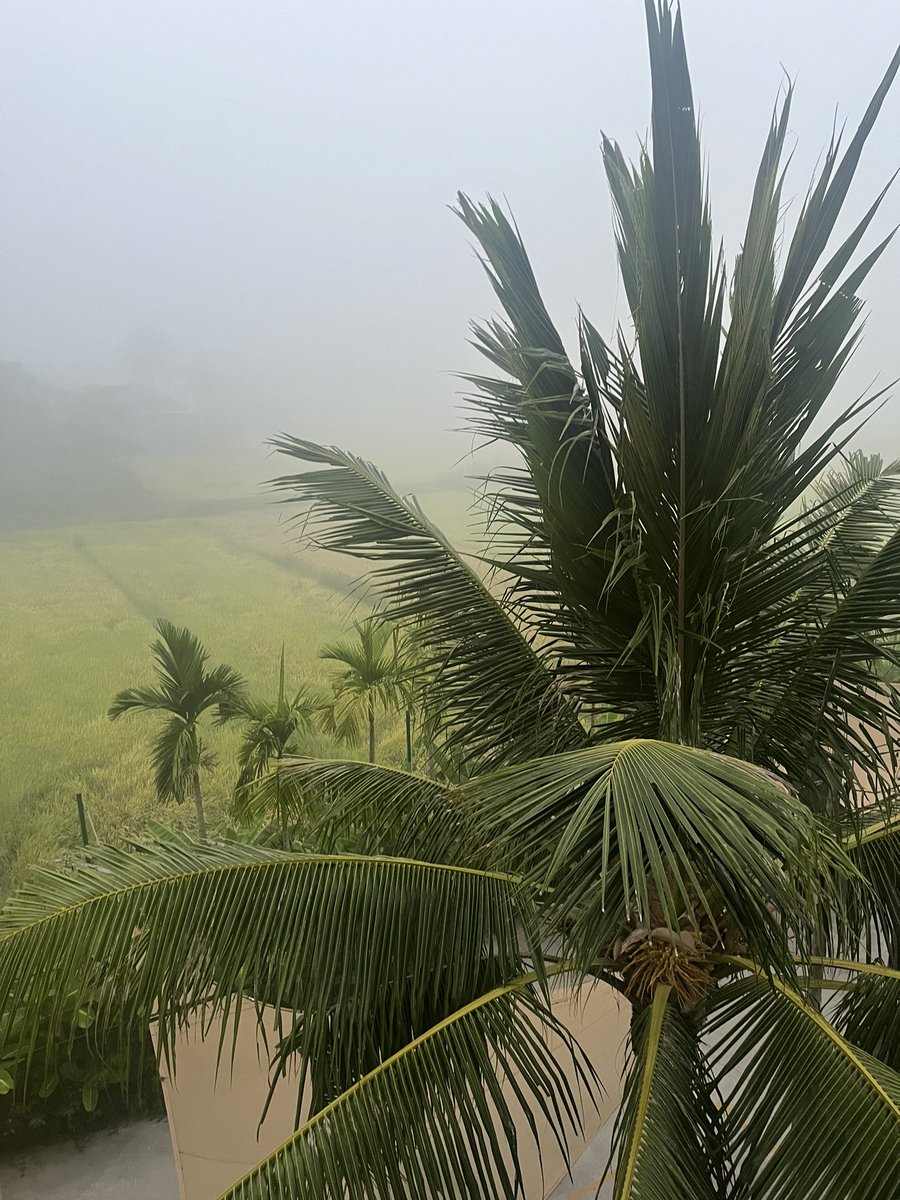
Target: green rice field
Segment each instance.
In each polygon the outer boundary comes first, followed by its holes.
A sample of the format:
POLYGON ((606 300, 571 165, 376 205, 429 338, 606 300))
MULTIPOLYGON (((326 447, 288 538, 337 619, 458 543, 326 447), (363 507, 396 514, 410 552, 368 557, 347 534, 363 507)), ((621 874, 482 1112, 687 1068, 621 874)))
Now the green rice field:
MULTIPOLYGON (((330 668, 318 658, 318 649, 360 614, 355 562, 322 552, 298 551, 276 505, 249 500, 246 508, 210 515, 24 530, 0 536, 0 890, 19 882, 30 863, 52 859, 79 842, 74 794, 83 793, 93 834, 104 841, 138 833, 148 816, 189 830, 193 816, 186 806, 161 810, 153 790, 147 754, 155 720, 149 714, 134 714, 110 724, 105 712, 117 690, 151 680, 151 625, 159 615, 188 626, 204 640, 214 662, 226 661, 244 673, 254 693, 274 693, 282 641, 285 647, 289 685, 303 681, 327 690, 330 668)), ((209 724, 206 742, 217 758, 204 783, 211 828, 223 831, 229 824, 237 732, 209 724)), ((435 493, 422 498, 428 511, 444 528, 462 528, 463 493, 435 493)), ((386 761, 402 759, 402 729, 387 725, 379 755, 386 761)), ((313 752, 336 752, 323 738, 313 752)))

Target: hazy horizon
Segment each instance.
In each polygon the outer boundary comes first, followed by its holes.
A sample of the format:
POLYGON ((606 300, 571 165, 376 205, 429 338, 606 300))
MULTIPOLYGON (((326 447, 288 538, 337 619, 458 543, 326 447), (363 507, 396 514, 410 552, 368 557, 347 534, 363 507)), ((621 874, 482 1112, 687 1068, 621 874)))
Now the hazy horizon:
MULTIPOLYGON (((0 206, 5 281, 0 298, 0 358, 67 389, 167 378, 207 396, 223 422, 258 440, 282 429, 373 455, 406 446, 449 466, 466 450, 466 439, 445 434, 460 425, 458 372, 476 361, 466 343, 468 322, 495 309, 463 227, 447 209, 457 190, 506 197, 523 233, 546 298, 564 337, 571 337, 578 302, 606 334, 627 317, 617 279, 609 203, 598 149, 601 129, 633 153, 647 126, 650 84, 640 0, 470 3, 429 10, 409 0, 331 6, 327 11, 266 0, 257 3, 8 0, 5 9, 2 143, 8 178, 0 206)), ((835 117, 857 122, 900 37, 900 9, 884 0, 778 3, 773 0, 685 0, 682 6, 697 103, 702 118, 716 231, 731 260, 739 244, 753 179, 774 102, 787 72, 797 84, 790 139, 796 148, 786 195, 795 213, 835 117)), ((894 295, 900 247, 891 247, 864 288, 869 314, 866 336, 831 405, 900 376, 894 295)), ((893 90, 865 152, 847 211, 860 215, 900 163, 900 90, 893 90)), ((859 439, 866 448, 900 455, 899 423, 883 410, 859 439)), ((867 239, 872 246, 900 220, 900 190, 888 197, 867 239)))

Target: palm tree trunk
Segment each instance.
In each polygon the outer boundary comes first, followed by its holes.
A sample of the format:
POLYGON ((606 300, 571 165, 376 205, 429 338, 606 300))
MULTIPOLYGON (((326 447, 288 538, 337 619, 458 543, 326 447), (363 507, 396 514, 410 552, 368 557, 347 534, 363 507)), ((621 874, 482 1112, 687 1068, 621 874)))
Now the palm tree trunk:
POLYGON ((373 701, 369 701, 368 708, 369 744, 369 756, 368 760, 370 764, 375 764, 375 747, 376 743, 375 722, 375 709, 373 701))
MULTIPOLYGON (((291 844, 288 829, 288 815, 281 801, 281 788, 280 765, 275 768, 276 786, 276 808, 281 824, 281 830, 282 848, 289 851, 291 844)), ((283 756, 280 752, 276 757, 278 764, 283 756)))
POLYGON ((407 709, 405 713, 406 743, 406 753, 407 767, 411 772, 413 759, 412 744, 412 714, 410 709, 407 709))
POLYGON ((207 833, 199 775, 199 771, 194 769, 192 779, 192 789, 198 834, 198 840, 204 844, 207 840, 207 833))

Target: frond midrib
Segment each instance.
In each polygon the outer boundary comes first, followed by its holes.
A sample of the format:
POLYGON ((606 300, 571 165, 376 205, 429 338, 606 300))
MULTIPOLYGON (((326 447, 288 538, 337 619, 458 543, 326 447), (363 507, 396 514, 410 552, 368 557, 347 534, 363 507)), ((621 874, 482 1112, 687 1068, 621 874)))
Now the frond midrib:
MULTIPOLYGON (((894 1100, 855 1052, 855 1048, 817 1011, 808 1004, 801 995, 776 976, 767 974, 757 964, 745 959, 734 957, 732 961, 750 971, 760 978, 768 980, 770 984, 815 1024, 844 1058, 848 1061, 873 1090, 894 1118, 900 1124, 900 1103, 894 1100)), ((848 963, 854 969, 873 969, 876 965, 848 963)), ((900 977, 900 972, 891 972, 895 976, 900 977)), ((833 960, 819 960, 826 963, 833 960)))
POLYGON ((628 1200, 633 1184, 641 1142, 642 1131, 646 1121, 651 1099, 655 1068, 662 1032, 666 1008, 671 987, 665 984, 658 986, 654 995, 650 1028, 648 1032, 647 1054, 642 1073, 641 1086, 620 1198, 620 1200, 628 1200))

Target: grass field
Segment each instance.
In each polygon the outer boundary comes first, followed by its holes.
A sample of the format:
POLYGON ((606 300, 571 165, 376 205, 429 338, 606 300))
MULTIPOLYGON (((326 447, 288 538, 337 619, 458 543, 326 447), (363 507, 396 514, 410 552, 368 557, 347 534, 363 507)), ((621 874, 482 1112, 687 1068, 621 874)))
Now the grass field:
MULTIPOLYGON (((123 687, 150 681, 151 624, 159 615, 188 626, 204 640, 214 661, 227 661, 243 673, 256 693, 271 694, 276 688, 279 652, 284 641, 289 683, 307 682, 327 690, 330 669, 317 658, 319 647, 360 614, 353 587, 358 565, 330 554, 296 550, 275 506, 257 503, 245 510, 210 516, 59 527, 10 533, 0 538, 0 675, 2 679, 0 734, 0 889, 6 890, 33 861, 50 859, 78 841, 74 794, 82 791, 95 834, 105 841, 137 832, 148 816, 190 829, 192 813, 187 806, 162 811, 153 793, 147 753, 155 719, 138 713, 111 724, 105 714, 111 699, 123 687)), ((204 781, 211 827, 221 829, 228 824, 237 732, 209 726, 207 743, 218 759, 204 781)), ((437 522, 462 528, 463 494, 437 493, 423 498, 437 522)), ((386 760, 402 758, 402 731, 386 727, 381 752, 386 760)), ((323 740, 316 752, 332 750, 323 740)))

